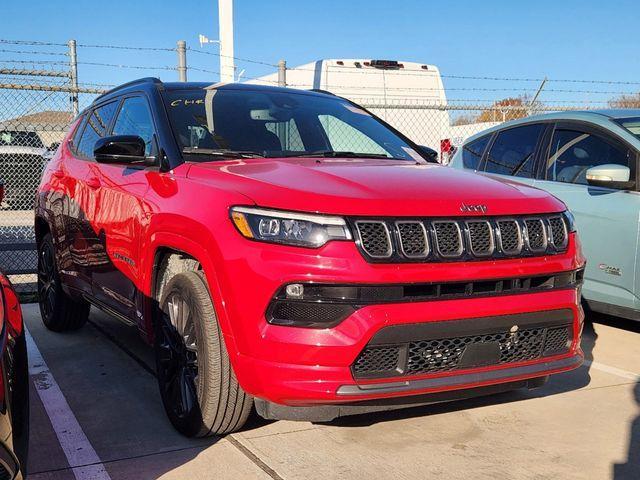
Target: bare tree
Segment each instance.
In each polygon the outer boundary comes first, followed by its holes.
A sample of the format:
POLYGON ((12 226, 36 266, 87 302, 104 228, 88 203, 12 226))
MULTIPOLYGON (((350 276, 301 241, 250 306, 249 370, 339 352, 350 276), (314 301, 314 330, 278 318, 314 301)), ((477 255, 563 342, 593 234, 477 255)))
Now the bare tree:
POLYGON ((633 94, 623 94, 608 101, 609 107, 614 108, 640 108, 640 92, 633 94))

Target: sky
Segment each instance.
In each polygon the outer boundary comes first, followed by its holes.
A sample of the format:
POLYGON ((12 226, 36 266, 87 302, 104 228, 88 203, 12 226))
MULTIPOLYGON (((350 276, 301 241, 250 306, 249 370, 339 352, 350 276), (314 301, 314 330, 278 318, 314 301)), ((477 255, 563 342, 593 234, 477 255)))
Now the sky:
MULTIPOLYGON (((609 98, 615 92, 640 91, 640 37, 637 32, 640 21, 640 1, 558 1, 538 0, 534 2, 502 1, 433 1, 333 0, 311 1, 269 0, 234 0, 235 56, 273 64, 282 58, 292 67, 323 58, 389 58, 437 65, 445 76, 536 78, 637 82, 629 85, 593 83, 548 82, 542 100, 593 101, 609 98)), ((0 39, 64 43, 75 38, 79 44, 94 44, 173 48, 178 40, 186 40, 189 47, 199 50, 198 33, 217 39, 218 24, 216 0, 151 1, 95 0, 10 2, 5 0, 0 19, 0 39)), ((176 52, 140 51, 79 47, 79 81, 86 83, 118 84, 141 76, 158 76, 164 80, 177 80, 176 71, 94 66, 86 63, 171 67, 176 65, 176 52)), ((535 91, 537 82, 474 80, 445 78, 445 88, 469 88, 448 93, 449 98, 496 98, 535 91)), ((13 51, 64 52, 64 47, 1 44, 0 60, 18 60, 67 61, 64 57, 18 53, 13 51)), ((217 56, 188 52, 188 65, 202 69, 219 71, 217 56)), ((245 76, 252 77, 270 72, 272 67, 238 61, 236 66, 246 70, 245 76)), ((216 73, 189 71, 189 80, 218 80, 216 73)), ((216 54, 217 45, 206 45, 203 50, 216 54)))

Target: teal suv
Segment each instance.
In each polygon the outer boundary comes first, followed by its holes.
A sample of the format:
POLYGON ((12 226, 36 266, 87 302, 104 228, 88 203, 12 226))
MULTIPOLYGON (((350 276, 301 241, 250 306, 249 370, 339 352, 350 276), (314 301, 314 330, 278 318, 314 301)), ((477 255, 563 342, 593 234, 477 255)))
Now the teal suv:
POLYGON ((563 201, 573 213, 587 261, 583 297, 592 310, 640 321, 640 262, 638 255, 640 236, 640 200, 638 174, 638 165, 640 150, 640 110, 628 109, 566 112, 539 115, 504 123, 470 137, 457 152, 451 162, 451 167, 474 170, 480 173, 513 179, 548 191, 563 201))

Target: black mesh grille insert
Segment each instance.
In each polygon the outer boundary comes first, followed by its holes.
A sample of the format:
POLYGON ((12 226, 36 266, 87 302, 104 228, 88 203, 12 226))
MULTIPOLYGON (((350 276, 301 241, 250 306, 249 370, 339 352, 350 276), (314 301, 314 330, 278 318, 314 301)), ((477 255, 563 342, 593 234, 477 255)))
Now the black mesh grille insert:
POLYGON ((570 338, 569 329, 565 327, 559 328, 548 329, 546 334, 544 355, 548 355, 562 353, 568 349, 570 338))
POLYGON ((366 347, 359 356, 353 366, 354 377, 391 376, 425 374, 472 368, 488 365, 501 365, 538 359, 542 357, 569 352, 571 336, 571 325, 551 328, 541 327, 532 327, 515 330, 507 330, 495 333, 470 335, 439 339, 417 340, 404 344, 366 347), (476 362, 473 356, 464 355, 467 349, 490 346, 497 354, 492 362, 480 361, 476 362), (406 363, 402 361, 398 363, 403 357, 406 348, 406 363))
POLYGON ((293 301, 278 301, 273 304, 269 315, 271 323, 283 325, 318 326, 331 326, 341 321, 354 312, 354 307, 350 305, 329 303, 320 303, 293 301))
POLYGON ((440 254, 444 257, 457 257, 461 255, 462 249, 461 237, 459 227, 457 223, 452 221, 448 222, 439 222, 441 221, 433 223, 436 234, 437 247, 440 254))
POLYGON ((521 247, 521 242, 520 229, 517 222, 514 220, 502 220, 497 222, 500 233, 501 241, 501 250, 507 254, 519 254, 521 247))
POLYGON ((538 251, 545 250, 547 245, 546 244, 546 234, 544 225, 541 219, 528 219, 524 222, 526 228, 529 246, 531 250, 538 251))
POLYGON ((484 256, 491 255, 493 251, 493 239, 491 225, 486 221, 473 221, 467 223, 471 245, 472 253, 477 256, 484 256))
POLYGON ((429 252, 428 242, 425 229, 423 224, 419 222, 398 222, 396 226, 398 230, 402 251, 404 255, 410 258, 423 258, 427 256, 429 252))
POLYGON ((561 249, 565 247, 567 242, 567 238, 564 221, 561 217, 551 217, 549 221, 551 233, 551 239, 553 243, 556 248, 561 249))
POLYGON ((385 373, 393 374, 397 372, 400 348, 396 346, 388 347, 371 347, 364 350, 357 359, 352 369, 357 376, 370 376, 385 373))
POLYGON ((391 254, 391 247, 389 235, 387 228, 384 222, 372 222, 360 221, 356 223, 362 246, 366 253, 372 257, 381 258, 389 257, 391 254))

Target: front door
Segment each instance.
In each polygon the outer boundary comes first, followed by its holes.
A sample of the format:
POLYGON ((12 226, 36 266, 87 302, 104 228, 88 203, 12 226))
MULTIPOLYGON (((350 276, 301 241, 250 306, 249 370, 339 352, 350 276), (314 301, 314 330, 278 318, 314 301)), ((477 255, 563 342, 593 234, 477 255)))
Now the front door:
POLYGON ((640 305, 635 289, 635 267, 638 244, 638 224, 640 213, 640 195, 636 192, 587 185, 586 172, 589 167, 605 164, 617 164, 630 167, 632 180, 636 178, 636 152, 609 134, 579 123, 557 124, 554 131, 543 168, 542 180, 536 181, 536 186, 548 191, 562 200, 574 214, 578 232, 587 261, 583 294, 587 300, 638 309, 640 305))
MULTIPOLYGON (((99 184, 98 204, 94 216, 94 222, 103 240, 109 260, 108 264, 92 272, 93 294, 96 299, 132 321, 137 321, 138 316, 136 298, 137 292, 143 288, 138 284, 140 277, 140 251, 141 225, 148 220, 144 200, 144 196, 150 186, 147 180, 148 172, 144 167, 109 164, 95 164, 90 176, 99 184)), ((124 99, 113 124, 111 135, 136 135, 142 137, 146 144, 146 155, 156 154, 154 122, 145 96, 131 96, 124 99)))

